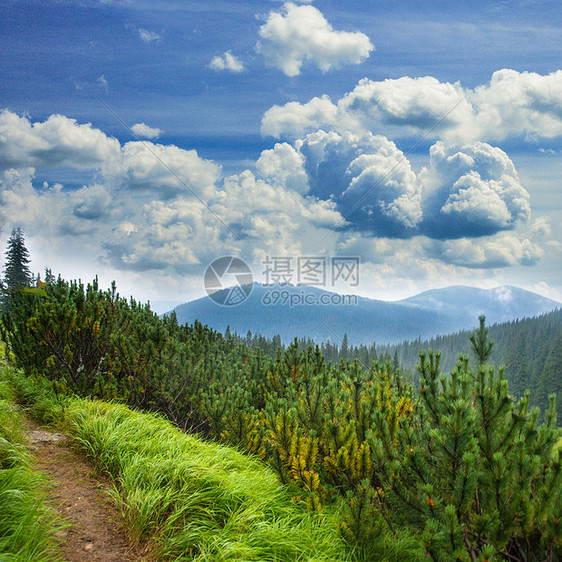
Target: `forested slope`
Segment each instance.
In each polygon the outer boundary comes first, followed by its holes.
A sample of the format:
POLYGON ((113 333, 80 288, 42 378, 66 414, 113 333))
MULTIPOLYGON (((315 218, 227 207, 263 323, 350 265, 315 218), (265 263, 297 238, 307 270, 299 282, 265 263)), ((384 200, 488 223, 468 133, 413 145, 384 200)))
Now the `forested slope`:
MULTIPOLYGON (((489 335, 495 345, 489 362, 493 364, 505 366, 510 391, 514 396, 521 397, 527 389, 531 394, 531 404, 544 410, 547 406, 549 393, 557 394, 558 417, 562 422, 562 311, 558 310, 536 317, 523 319, 505 323, 492 325, 489 329, 489 335)), ((470 353, 469 331, 463 331, 458 333, 422 341, 406 342, 397 345, 379 348, 380 352, 388 353, 392 357, 396 356, 402 366, 413 371, 419 360, 419 350, 438 349, 442 355, 442 368, 446 371, 454 367, 457 355, 470 353)))
MULTIPOLYGON (((554 561, 562 556, 562 472, 554 395, 542 424, 527 397, 517 400, 510 393, 504 370, 493 368, 485 352, 490 343, 487 328, 482 324, 472 359, 462 359, 449 374, 442 370, 438 354, 423 354, 419 363, 419 384, 416 388, 403 379, 393 361, 364 365, 359 361, 326 362, 320 347, 299 349, 298 341, 271 356, 259 348, 260 338, 248 337, 245 341, 210 330, 199 323, 179 326, 175 316, 160 318, 146 306, 119 298, 115 288, 100 291, 96 281, 88 286, 60 279, 38 292, 20 291, 12 294, 10 310, 2 316, 3 336, 17 364, 34 381, 44 381, 61 401, 74 394, 118 401, 140 409, 161 412, 180 427, 203 438, 225 442, 264 460, 277 474, 298 505, 311 512, 337 514, 337 526, 351 560, 417 560, 427 555, 435 561, 470 560, 554 561)), ((352 357, 354 350, 342 345, 338 352, 352 357)))
MULTIPOLYGON (((493 351, 490 360, 492 364, 505 366, 510 392, 516 397, 522 397, 526 389, 530 391, 531 406, 539 406, 543 412, 548 406, 548 396, 551 392, 557 395, 558 423, 562 424, 562 310, 557 310, 538 316, 492 325, 489 329, 489 337, 494 342, 493 351)), ((318 347, 326 360, 335 363, 344 360, 358 360, 363 366, 370 366, 373 361, 390 361, 395 368, 401 368, 408 379, 417 387, 419 376, 416 369, 421 351, 433 350, 441 352, 441 369, 445 372, 454 368, 460 354, 470 355, 469 330, 464 330, 455 333, 426 340, 419 339, 392 345, 362 344, 357 346, 349 345, 347 335, 340 341, 334 343, 323 342, 318 347)), ((285 349, 280 337, 266 338, 258 334, 249 333, 244 337, 236 335, 230 336, 237 342, 253 348, 259 348, 273 358, 278 348, 285 349)), ((302 350, 317 344, 309 338, 297 339, 298 349, 302 350)))

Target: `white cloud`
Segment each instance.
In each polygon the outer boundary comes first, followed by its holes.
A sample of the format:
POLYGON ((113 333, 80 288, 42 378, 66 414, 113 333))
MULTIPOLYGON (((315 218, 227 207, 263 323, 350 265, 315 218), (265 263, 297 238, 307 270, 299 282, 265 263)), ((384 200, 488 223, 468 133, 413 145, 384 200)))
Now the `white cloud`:
POLYGON ((149 126, 143 122, 132 125, 131 129, 136 135, 147 138, 152 139, 158 138, 162 131, 158 128, 153 128, 149 126))
POLYGON ((189 199, 180 198, 167 202, 154 200, 144 205, 134 216, 134 222, 127 220, 119 223, 112 233, 103 243, 109 261, 116 269, 139 272, 152 270, 171 273, 177 276, 193 272, 216 257, 216 252, 231 252, 235 250, 221 235, 221 224, 209 216, 209 211, 200 203, 189 199))
POLYGON ((305 158, 305 168, 309 178, 310 193, 320 198, 333 200, 342 214, 346 217, 351 228, 370 231, 379 235, 396 236, 411 235, 411 229, 415 229, 422 218, 420 185, 408 161, 392 142, 384 137, 370 134, 362 135, 317 131, 294 143, 305 158))
POLYGON ((530 195, 521 184, 515 167, 505 152, 486 143, 478 142, 459 148, 439 142, 430 148, 430 166, 422 170, 420 177, 425 189, 424 204, 424 224, 422 228, 427 235, 436 238, 457 238, 465 236, 474 237, 493 234, 501 230, 512 230, 519 224, 526 223, 530 216, 530 195))
MULTIPOLYGON (((340 239, 336 249, 337 255, 361 256, 361 284, 359 288, 377 287, 377 298, 403 298, 427 289, 433 289, 437 286, 467 284, 467 267, 442 259, 436 247, 436 243, 423 236, 417 236, 407 240, 380 238, 376 238, 356 233, 347 233, 340 239)), ((486 267, 478 268, 471 265, 471 284, 477 279, 493 278, 494 270, 486 267)), ((367 295, 372 296, 367 289, 367 295)))
POLYGON ((442 119, 441 129, 457 128, 472 117, 472 108, 465 98, 460 84, 442 83, 432 77, 413 78, 403 77, 395 80, 388 79, 378 83, 368 79, 361 80, 353 91, 343 97, 338 103, 338 118, 344 117, 349 127, 375 130, 382 125, 389 128, 404 127, 411 132, 431 128, 442 119))
POLYGON ((219 190, 212 209, 228 223, 238 230, 242 239, 249 237, 259 242, 260 246, 287 253, 300 247, 303 230, 311 228, 333 228, 341 219, 340 213, 336 211, 333 202, 320 200, 315 197, 305 197, 292 189, 283 187, 279 184, 275 185, 256 177, 251 171, 247 170, 240 174, 231 176, 225 179, 223 190, 219 190))
POLYGON ((450 240, 440 243, 436 243, 435 250, 440 259, 445 262, 470 268, 498 268, 522 265, 534 265, 544 256, 544 251, 540 245, 527 238, 521 238, 511 234, 503 233, 491 238, 479 240, 467 239, 450 240))
POLYGON ((562 303, 562 292, 557 288, 550 287, 545 281, 540 281, 531 286, 528 290, 542 295, 546 297, 557 301, 562 303))
POLYGON ((504 69, 494 73, 489 84, 480 86, 473 90, 463 88, 460 83, 443 83, 432 77, 388 79, 383 81, 361 80, 355 88, 335 103, 326 98, 314 98, 306 104, 291 102, 282 107, 274 106, 263 115, 261 132, 278 137, 284 134, 293 135, 320 128, 358 132, 370 131, 387 134, 429 134, 431 138, 439 138, 459 144, 480 140, 498 141, 512 135, 551 138, 562 135, 562 70, 546 75, 504 69))
POLYGON ((91 168, 115 162, 119 157, 120 146, 118 141, 88 124, 77 124, 76 120, 60 115, 51 115, 46 121, 31 123, 29 119, 4 109, 0 114, 0 169, 30 167, 48 167, 65 165, 80 168, 91 168))
MULTIPOLYGON (((346 230, 368 231, 378 236, 408 238, 422 234, 433 239, 448 239, 487 236, 503 230, 513 230, 528 222, 530 215, 530 195, 523 186, 513 163, 504 151, 487 143, 477 142, 459 147, 439 141, 430 148, 430 163, 418 175, 414 172, 408 158, 390 141, 381 135, 328 132, 319 130, 295 141, 293 147, 286 143, 277 143, 274 151, 265 151, 258 162, 258 169, 266 178, 298 178, 297 189, 321 199, 334 202, 338 211, 346 218, 346 230), (301 171, 306 171, 306 181, 301 171)), ((548 226, 539 221, 536 229, 544 229, 548 226)))
POLYGON ((481 86, 472 91, 468 91, 467 95, 478 109, 476 117, 477 133, 491 140, 499 140, 510 135, 529 135, 550 138, 562 135, 562 69, 544 76, 530 71, 520 73, 514 70, 504 69, 493 73, 490 84, 481 86))
POLYGON ((210 161, 200 158, 195 150, 185 150, 172 145, 155 144, 147 141, 142 142, 134 141, 126 143, 122 148, 120 161, 117 166, 108 166, 103 169, 107 177, 116 179, 126 190, 141 190, 158 194, 158 198, 167 198, 183 194, 186 198, 189 194, 206 199, 212 197, 215 192, 215 184, 220 174, 220 166, 210 161))
POLYGON ((266 111, 262 119, 261 128, 262 135, 270 135, 278 138, 284 133, 288 133, 292 135, 302 135, 306 132, 311 130, 320 128, 324 125, 334 125, 337 121, 337 106, 332 103, 328 96, 323 96, 320 98, 316 97, 311 99, 308 103, 304 104, 297 102, 290 102, 283 106, 274 105, 273 107, 266 111))
POLYGON ((145 43, 149 44, 153 42, 158 42, 161 40, 161 36, 155 32, 147 30, 142 28, 138 28, 137 31, 141 40, 145 43))
POLYGON ((276 143, 273 149, 266 150, 262 151, 260 158, 256 161, 256 169, 262 177, 284 188, 296 191, 300 193, 305 193, 308 189, 307 175, 304 166, 304 157, 300 152, 290 145, 286 143, 276 143))
POLYGON ((96 239, 91 237, 108 223, 115 215, 116 210, 122 209, 122 205, 114 207, 111 193, 103 186, 96 184, 76 190, 64 190, 60 184, 48 185, 38 190, 33 186, 34 172, 33 168, 24 168, 19 170, 9 169, 0 174, 0 201, 3 214, 11 226, 21 225, 26 233, 40 237, 54 246, 64 245, 63 239, 71 246, 76 243, 90 245, 96 239), (88 239, 79 241, 83 235, 88 239))
POLYGON ((219 185, 221 168, 213 162, 200 158, 196 151, 148 142, 129 142, 122 147, 100 131, 61 116, 53 116, 42 124, 5 111, 0 117, 0 161, 5 169, 0 179, 0 200, 3 214, 10 226, 21 225, 25 232, 55 248, 65 248, 65 255, 88 255, 95 261, 101 260, 110 268, 135 272, 152 270, 168 276, 193 274, 219 253, 245 255, 249 260, 266 251, 290 252, 300 250, 303 233, 321 232, 331 228, 342 219, 333 202, 306 195, 306 175, 302 166, 303 156, 289 144, 280 144, 263 154, 256 165, 261 178, 248 171, 226 178, 223 185, 219 185), (34 185, 34 167, 44 169, 61 164, 70 168, 92 168, 97 182, 78 189, 44 183, 41 187, 34 185))
POLYGON ((237 254, 253 264, 259 263, 265 255, 317 255, 319 251, 361 256, 374 281, 391 286, 393 281, 408 286, 413 275, 418 283, 435 278, 459 281, 468 268, 484 275, 493 269, 535 264, 549 252, 559 255, 560 247, 550 239, 550 225, 543 216, 530 220, 529 195, 522 185, 512 160, 501 150, 484 143, 470 143, 459 147, 441 141, 432 146, 429 164, 417 175, 405 155, 388 138, 370 133, 315 131, 291 143, 277 143, 258 158, 254 169, 221 179, 221 166, 200 157, 196 151, 149 142, 128 142, 124 146, 101 131, 57 114, 40 123, 4 110, 0 115, 0 202, 7 229, 20 224, 43 255, 56 256, 56 252, 114 271, 126 271, 133 276, 147 271, 168 283, 198 274, 217 255, 237 254), (78 189, 45 182, 35 186, 34 171, 60 166, 92 171, 91 183, 78 189))
POLYGON ((239 73, 245 70, 243 63, 234 55, 230 51, 226 51, 223 55, 214 56, 209 65, 210 68, 217 71, 222 71, 226 70, 235 73, 239 73))
POLYGON ((126 143, 122 148, 117 139, 111 138, 89 124, 78 124, 75 120, 59 115, 52 115, 44 122, 31 123, 29 119, 4 110, 0 115, 0 169, 17 168, 45 168, 60 166, 101 170, 106 180, 112 181, 121 188, 136 190, 153 190, 159 192, 161 197, 170 197, 177 193, 192 194, 201 197, 208 198, 214 195, 216 182, 220 174, 220 166, 208 160, 200 158, 195 150, 185 150, 172 145, 155 144, 147 141, 126 143))
POLYGON ((299 75, 304 61, 309 60, 315 63, 323 72, 349 64, 358 64, 368 57, 374 48, 366 34, 358 32, 335 31, 319 10, 311 5, 296 5, 291 2, 284 4, 283 13, 271 12, 266 22, 260 29, 261 42, 257 46, 257 50, 264 55, 267 64, 280 69, 288 76, 299 75))
POLYGON ((95 184, 91 186, 85 186, 80 189, 69 194, 72 206, 72 214, 78 218, 90 220, 98 220, 109 215, 111 210, 112 196, 106 187, 102 185, 95 184))

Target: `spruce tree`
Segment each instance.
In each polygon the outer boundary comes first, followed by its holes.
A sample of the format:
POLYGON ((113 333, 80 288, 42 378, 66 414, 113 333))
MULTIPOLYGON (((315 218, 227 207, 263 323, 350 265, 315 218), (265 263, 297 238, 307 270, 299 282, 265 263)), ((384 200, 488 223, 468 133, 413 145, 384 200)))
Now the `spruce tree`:
POLYGON ((2 303, 4 308, 9 308, 9 304, 11 297, 15 291, 24 287, 28 287, 32 284, 33 276, 29 267, 30 260, 28 251, 25 245, 25 240, 20 228, 13 229, 7 244, 6 254, 6 259, 4 267, 4 293, 2 303))
POLYGON ((45 267, 44 280, 45 283, 53 283, 57 280, 55 276, 52 272, 51 268, 45 267))

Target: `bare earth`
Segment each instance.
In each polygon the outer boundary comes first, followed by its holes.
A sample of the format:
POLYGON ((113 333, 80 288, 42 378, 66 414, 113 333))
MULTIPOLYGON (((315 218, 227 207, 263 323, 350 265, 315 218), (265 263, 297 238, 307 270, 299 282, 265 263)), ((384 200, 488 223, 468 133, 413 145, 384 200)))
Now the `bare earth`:
POLYGON ((57 532, 66 562, 117 562, 148 561, 141 554, 128 548, 123 527, 118 510, 111 504, 104 489, 110 484, 94 475, 93 469, 71 450, 65 436, 40 429, 30 421, 29 448, 35 458, 35 467, 46 474, 53 483, 48 493, 48 501, 71 526, 57 532))

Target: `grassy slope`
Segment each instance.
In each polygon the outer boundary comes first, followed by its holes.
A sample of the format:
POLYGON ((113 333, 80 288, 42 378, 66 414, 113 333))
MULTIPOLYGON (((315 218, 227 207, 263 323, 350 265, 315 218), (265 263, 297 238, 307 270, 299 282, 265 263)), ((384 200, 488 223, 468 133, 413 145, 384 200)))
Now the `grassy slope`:
POLYGON ((259 461, 224 445, 203 442, 198 438, 182 433, 162 417, 133 411, 121 405, 73 398, 58 400, 45 396, 44 391, 27 383, 19 388, 35 406, 35 412, 44 420, 54 421, 64 428, 89 461, 101 471, 111 476, 115 482, 114 497, 126 521, 132 542, 147 542, 150 550, 157 558, 174 560, 315 561, 350 560, 334 521, 307 514, 291 500, 289 493, 280 483, 274 473, 259 461))
POLYGON ((10 384, 5 380, 0 380, 0 562, 28 561, 45 562, 59 559, 52 534, 57 530, 57 519, 54 512, 46 507, 43 500, 45 489, 45 480, 30 468, 30 456, 24 445, 25 437, 23 430, 25 425, 20 412, 14 404, 14 397, 10 384))

